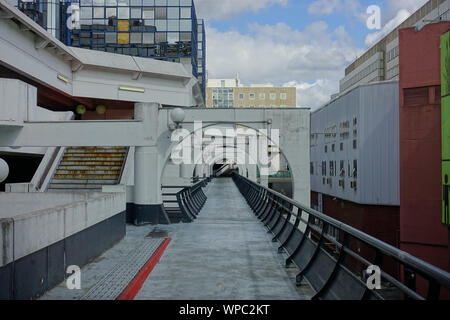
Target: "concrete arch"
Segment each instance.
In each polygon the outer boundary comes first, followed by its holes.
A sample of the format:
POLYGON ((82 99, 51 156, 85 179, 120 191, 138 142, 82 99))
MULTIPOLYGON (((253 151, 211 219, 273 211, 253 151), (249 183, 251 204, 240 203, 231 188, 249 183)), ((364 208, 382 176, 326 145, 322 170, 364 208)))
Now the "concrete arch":
MULTIPOLYGON (((184 137, 184 138, 177 142, 173 142, 169 141, 168 147, 166 151, 164 156, 163 163, 160 174, 160 181, 163 181, 163 175, 166 167, 170 158, 173 149, 182 143, 186 139, 190 138, 197 132, 201 130, 204 131, 209 128, 216 127, 223 125, 241 126, 255 131, 259 135, 264 135, 270 143, 274 146, 278 148, 280 156, 284 157, 285 160, 289 167, 292 168, 289 158, 287 157, 279 143, 273 141, 270 136, 258 131, 262 128, 257 128, 254 126, 249 125, 244 122, 240 123, 228 122, 230 123, 222 122, 218 122, 216 123, 210 123, 196 130, 188 130, 189 134, 184 137)), ((295 176, 293 172, 291 172, 292 177, 292 181, 293 187, 295 182, 295 176)), ((170 136, 168 139, 170 140, 170 136)))

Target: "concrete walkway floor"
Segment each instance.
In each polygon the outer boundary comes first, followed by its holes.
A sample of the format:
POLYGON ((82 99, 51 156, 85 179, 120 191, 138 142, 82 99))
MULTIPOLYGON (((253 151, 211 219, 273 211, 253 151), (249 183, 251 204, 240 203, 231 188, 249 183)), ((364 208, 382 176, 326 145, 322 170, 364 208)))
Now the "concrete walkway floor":
POLYGON ((213 179, 207 191, 208 200, 195 222, 188 224, 178 224, 160 228, 166 228, 173 240, 166 250, 160 261, 147 279, 135 299, 176 299, 197 300, 204 299, 211 300, 220 299, 227 300, 232 299, 241 300, 252 299, 256 300, 271 299, 277 300, 300 299, 309 299, 311 292, 306 286, 296 287, 293 277, 296 271, 287 269, 283 265, 284 257, 276 252, 277 244, 271 242, 271 236, 254 215, 235 185, 231 178, 213 179))
POLYGON ((285 256, 277 253, 278 243, 271 243, 272 237, 254 215, 231 179, 214 179, 205 190, 208 200, 194 223, 151 226, 138 226, 127 225, 126 237, 91 263, 82 268, 82 288, 78 290, 68 290, 65 281, 46 293, 41 300, 74 300, 79 299, 98 283, 144 240, 151 234, 161 237, 167 236, 173 238, 160 260, 147 279, 135 299, 164 300, 264 300, 310 299, 312 292, 307 283, 297 288, 295 283, 296 268, 286 269, 284 263, 285 256))

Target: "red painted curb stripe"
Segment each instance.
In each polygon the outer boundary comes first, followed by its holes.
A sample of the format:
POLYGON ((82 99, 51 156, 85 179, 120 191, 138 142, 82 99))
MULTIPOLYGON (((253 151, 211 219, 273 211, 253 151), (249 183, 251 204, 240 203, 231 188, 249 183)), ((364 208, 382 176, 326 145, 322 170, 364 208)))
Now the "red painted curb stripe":
POLYGON ((163 242, 140 270, 138 273, 119 296, 116 300, 133 300, 134 298, 140 290, 143 284, 148 277, 151 272, 159 261, 162 255, 172 239, 167 237, 163 242))

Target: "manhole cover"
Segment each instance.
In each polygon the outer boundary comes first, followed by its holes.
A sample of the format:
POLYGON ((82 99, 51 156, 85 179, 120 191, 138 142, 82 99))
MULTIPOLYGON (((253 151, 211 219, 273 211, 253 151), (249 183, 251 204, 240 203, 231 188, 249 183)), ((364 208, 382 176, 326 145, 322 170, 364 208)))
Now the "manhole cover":
POLYGON ((168 232, 165 230, 163 230, 155 228, 155 229, 150 232, 146 237, 149 238, 164 238, 168 237, 168 232))

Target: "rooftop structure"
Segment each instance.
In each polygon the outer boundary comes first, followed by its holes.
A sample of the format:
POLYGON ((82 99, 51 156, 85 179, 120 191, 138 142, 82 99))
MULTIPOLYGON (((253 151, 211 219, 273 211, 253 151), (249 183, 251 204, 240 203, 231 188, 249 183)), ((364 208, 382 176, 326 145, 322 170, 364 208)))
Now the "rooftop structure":
POLYGON ((345 76, 340 82, 340 95, 356 87, 361 84, 365 84, 373 82, 389 80, 399 80, 399 48, 398 33, 399 29, 410 27, 415 27, 420 29, 425 25, 432 22, 445 21, 450 19, 450 0, 430 0, 386 36, 380 40, 352 63, 345 71, 345 76))
POLYGON ((193 0, 82 0, 69 1, 35 0, 29 1, 19 0, 15 5, 54 36, 67 45, 82 48, 127 55, 150 58, 174 62, 180 62, 191 67, 193 75, 199 80, 202 90, 205 97, 205 83, 204 78, 206 67, 205 43, 206 39, 204 21, 197 18, 193 0))
POLYGON ((208 108, 295 108, 297 104, 296 97, 296 87, 278 87, 268 84, 253 84, 247 87, 240 81, 238 74, 235 79, 209 79, 208 83, 206 99, 206 104, 208 108))

